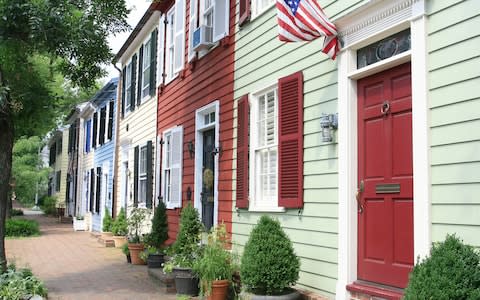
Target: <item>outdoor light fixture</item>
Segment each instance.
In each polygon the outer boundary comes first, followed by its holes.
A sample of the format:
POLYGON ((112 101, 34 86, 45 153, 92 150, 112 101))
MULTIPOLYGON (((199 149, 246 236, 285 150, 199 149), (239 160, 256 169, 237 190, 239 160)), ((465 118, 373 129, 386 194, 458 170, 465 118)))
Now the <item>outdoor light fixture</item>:
POLYGON ((190 201, 191 199, 192 194, 192 190, 191 190, 190 186, 188 186, 186 192, 187 200, 190 201))
POLYGON ((322 141, 325 142, 333 142, 332 131, 338 128, 338 115, 336 114, 323 114, 320 118, 320 123, 322 131, 322 141))
POLYGON ((187 143, 187 147, 189 152, 190 158, 192 158, 193 160, 195 152, 194 147, 194 145, 192 141, 191 140, 187 143))

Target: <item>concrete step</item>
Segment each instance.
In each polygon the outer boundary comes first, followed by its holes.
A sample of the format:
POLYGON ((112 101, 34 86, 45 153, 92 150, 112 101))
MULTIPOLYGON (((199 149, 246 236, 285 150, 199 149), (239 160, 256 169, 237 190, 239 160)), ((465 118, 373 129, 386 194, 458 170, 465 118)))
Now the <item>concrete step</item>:
POLYGON ((176 292, 174 277, 173 273, 167 274, 164 273, 162 268, 148 268, 148 273, 151 279, 158 284, 158 285, 161 289, 162 292, 170 294, 175 294, 176 292))

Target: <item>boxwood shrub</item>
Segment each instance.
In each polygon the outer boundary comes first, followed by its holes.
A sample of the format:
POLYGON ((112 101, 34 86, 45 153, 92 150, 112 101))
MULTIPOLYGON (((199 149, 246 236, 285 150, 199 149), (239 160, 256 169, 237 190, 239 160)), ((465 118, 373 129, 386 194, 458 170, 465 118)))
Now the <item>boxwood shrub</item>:
POLYGON ((6 237, 24 237, 35 236, 39 235, 39 226, 37 221, 18 218, 11 218, 6 221, 6 237))
POLYGON ((409 283, 405 291, 405 300, 429 299, 444 300, 454 299, 459 300, 480 300, 480 255, 471 246, 463 244, 461 240, 454 235, 447 235, 446 240, 442 242, 434 244, 430 252, 430 256, 418 262, 410 275, 409 283))
POLYGON ((246 286, 247 290, 255 294, 264 295, 278 295, 284 293, 287 288, 294 284, 298 280, 300 263, 299 258, 295 255, 292 243, 281 227, 279 221, 273 219, 265 215, 260 218, 258 223, 253 229, 245 246, 243 255, 241 261, 241 274, 242 285, 246 286))

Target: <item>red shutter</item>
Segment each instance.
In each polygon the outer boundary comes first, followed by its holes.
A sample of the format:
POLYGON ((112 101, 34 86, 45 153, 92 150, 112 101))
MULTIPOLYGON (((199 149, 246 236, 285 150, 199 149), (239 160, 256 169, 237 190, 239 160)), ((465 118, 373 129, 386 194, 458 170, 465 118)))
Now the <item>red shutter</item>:
POLYGON ((278 203, 280 207, 291 208, 299 208, 303 207, 303 75, 301 71, 280 79, 278 83, 279 105, 279 195, 279 199, 278 203))
POLYGON ((240 0, 239 7, 239 26, 241 26, 249 21, 251 13, 250 6, 250 0, 240 0))
POLYGON ((249 110, 248 95, 243 95, 238 102, 238 118, 237 141, 237 166, 236 189, 236 208, 248 208, 248 188, 249 182, 248 178, 249 136, 249 110))

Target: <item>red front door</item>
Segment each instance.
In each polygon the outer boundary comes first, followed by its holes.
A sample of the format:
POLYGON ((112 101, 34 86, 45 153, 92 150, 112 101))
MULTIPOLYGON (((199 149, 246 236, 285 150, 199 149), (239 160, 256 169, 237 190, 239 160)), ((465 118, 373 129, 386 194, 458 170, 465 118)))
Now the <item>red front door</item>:
POLYGON ((358 201, 358 279, 403 288, 407 285, 408 275, 412 268, 414 260, 413 253, 413 178, 412 155, 411 64, 408 63, 357 81, 358 99, 358 184, 359 188, 358 201))

